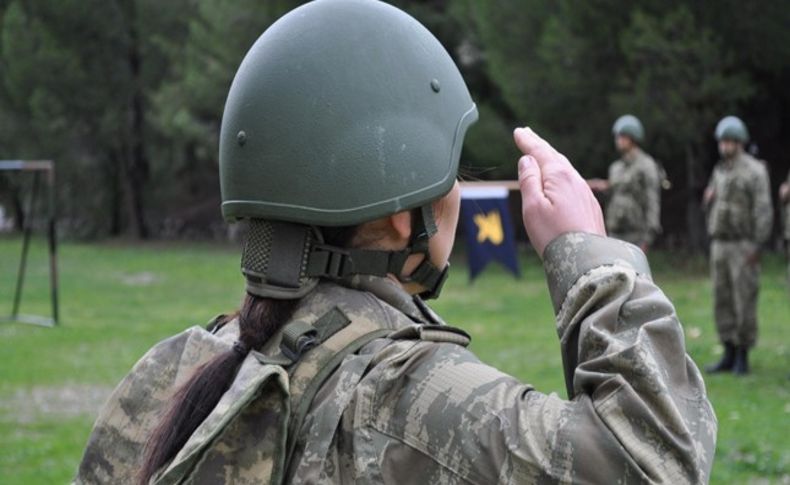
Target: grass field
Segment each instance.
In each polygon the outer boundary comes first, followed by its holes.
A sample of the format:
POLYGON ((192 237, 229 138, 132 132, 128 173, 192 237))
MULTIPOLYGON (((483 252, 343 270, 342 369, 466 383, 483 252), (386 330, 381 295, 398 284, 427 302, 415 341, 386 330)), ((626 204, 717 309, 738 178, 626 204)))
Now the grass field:
MULTIPOLYGON (((242 282, 238 269, 239 253, 235 248, 193 244, 97 245, 63 244, 60 252, 62 326, 52 329, 6 323, 0 324, 0 479, 3 484, 65 483, 73 476, 95 414, 112 387, 153 343, 190 325, 201 324, 217 313, 234 309, 240 298, 242 282)), ((752 357, 753 375, 742 379, 727 375, 705 378, 719 421, 718 450, 711 483, 790 483, 790 309, 782 258, 770 255, 764 260, 760 306, 760 341, 752 357)), ((558 343, 542 271, 534 255, 522 258, 523 279, 516 281, 497 267, 491 267, 473 285, 467 283, 463 260, 458 261, 441 300, 433 305, 448 322, 466 328, 473 336, 472 349, 485 361, 532 384, 540 390, 565 395, 558 343)), ((718 351, 711 315, 710 288, 705 260, 658 253, 651 255, 655 279, 674 302, 686 331, 689 353, 700 365, 715 359, 718 351)), ((22 313, 48 313, 47 268, 43 243, 35 242, 32 252, 22 313)), ((0 239, 0 315, 10 311, 20 239, 0 239)))

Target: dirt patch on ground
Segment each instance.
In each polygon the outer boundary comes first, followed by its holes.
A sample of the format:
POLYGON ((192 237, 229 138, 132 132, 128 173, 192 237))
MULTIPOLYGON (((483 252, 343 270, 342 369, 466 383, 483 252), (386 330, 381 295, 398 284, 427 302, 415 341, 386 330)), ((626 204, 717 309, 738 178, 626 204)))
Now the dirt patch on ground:
POLYGON ((93 385, 77 384, 76 385, 56 386, 47 387, 41 386, 16 391, 12 394, 0 397, 0 419, 20 423, 27 423, 43 419, 71 418, 81 416, 95 417, 111 392, 113 387, 93 385))
POLYGON ((161 277, 152 272, 143 271, 145 272, 131 273, 125 273, 120 275, 120 278, 123 284, 129 286, 148 286, 157 283, 161 280, 161 277))

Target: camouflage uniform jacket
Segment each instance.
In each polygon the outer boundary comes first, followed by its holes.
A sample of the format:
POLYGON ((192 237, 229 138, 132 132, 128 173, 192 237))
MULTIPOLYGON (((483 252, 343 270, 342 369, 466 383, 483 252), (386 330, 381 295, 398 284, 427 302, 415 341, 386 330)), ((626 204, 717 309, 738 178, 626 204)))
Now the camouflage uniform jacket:
POLYGON ((650 244, 661 229, 660 222, 660 177, 657 165, 653 159, 638 147, 634 149, 610 166, 608 178, 610 185, 611 194, 606 213, 606 223, 608 231, 633 243, 642 244, 650 244))
MULTIPOLYGON (((644 255, 635 247, 619 241, 585 234, 567 234, 553 241, 545 251, 545 267, 554 308, 570 400, 537 392, 531 386, 482 363, 462 345, 421 340, 377 339, 347 358, 316 395, 300 433, 285 483, 426 483, 451 484, 532 483, 706 483, 713 461, 717 424, 698 369, 685 353, 683 331, 669 300, 652 282, 644 255)), ((126 468, 133 468, 147 421, 145 386, 123 392, 124 383, 107 404, 117 415, 104 411, 98 420, 80 469, 79 482, 94 483, 99 470, 104 477, 123 478, 126 468)), ((438 320, 423 304, 386 279, 357 278, 349 288, 323 283, 305 299, 296 316, 318 315, 337 305, 356 323, 376 319, 393 328, 438 320)), ((233 466, 217 465, 215 482, 255 483, 237 476, 238 462, 233 466)), ((192 356, 176 355, 178 350, 166 342, 151 350, 162 357, 192 361, 192 356)), ((234 443, 248 443, 261 428, 236 426, 234 443)), ((232 341, 237 331, 230 323, 219 332, 232 341)), ((158 379, 156 365, 146 371, 149 381, 158 379)))
POLYGON ((773 222, 773 210, 771 200, 769 179, 766 166, 747 153, 742 152, 731 160, 722 160, 715 167, 707 188, 714 190, 715 195, 708 208, 708 233, 713 239, 726 240, 745 240, 760 244, 765 243, 770 236, 773 222))

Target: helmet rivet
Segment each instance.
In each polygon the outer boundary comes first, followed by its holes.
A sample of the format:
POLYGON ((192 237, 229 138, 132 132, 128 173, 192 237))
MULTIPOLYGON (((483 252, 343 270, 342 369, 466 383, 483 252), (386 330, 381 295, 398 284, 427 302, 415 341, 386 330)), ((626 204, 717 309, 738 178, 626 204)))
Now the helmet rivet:
POLYGON ((246 144, 247 137, 246 133, 242 129, 237 135, 237 141, 239 145, 240 146, 244 146, 245 142, 246 144))
POLYGON ((441 90, 441 86, 438 80, 436 79, 432 79, 430 83, 432 90, 437 93, 441 90))

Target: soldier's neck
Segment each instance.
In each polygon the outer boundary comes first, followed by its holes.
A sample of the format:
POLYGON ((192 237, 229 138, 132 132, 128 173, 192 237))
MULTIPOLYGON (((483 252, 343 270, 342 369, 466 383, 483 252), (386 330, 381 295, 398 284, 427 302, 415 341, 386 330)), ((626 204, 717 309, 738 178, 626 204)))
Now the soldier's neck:
POLYGON ((638 146, 635 145, 632 147, 627 151, 622 154, 622 158, 627 161, 630 162, 634 161, 637 157, 640 151, 640 150, 638 146))
POLYGON ((743 154, 743 150, 735 150, 732 155, 727 156, 723 156, 722 159, 726 167, 732 167, 737 159, 743 154))

